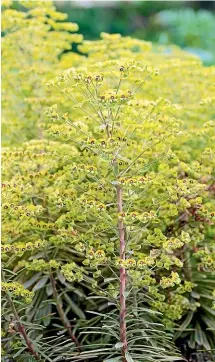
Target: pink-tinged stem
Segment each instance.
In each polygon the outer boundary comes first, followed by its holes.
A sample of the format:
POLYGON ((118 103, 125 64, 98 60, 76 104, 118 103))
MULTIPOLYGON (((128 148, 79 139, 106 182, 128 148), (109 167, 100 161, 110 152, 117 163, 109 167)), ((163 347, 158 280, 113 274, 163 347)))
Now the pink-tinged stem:
MULTIPOLYGON (((123 345, 122 350, 123 362, 126 362, 125 355, 126 350, 127 352, 127 347, 126 326, 126 300, 125 296, 126 286, 126 270, 123 266, 120 269, 120 341, 121 341, 123 345)), ((120 219, 118 223, 119 236, 120 240, 120 258, 121 260, 125 260, 125 231, 124 226, 123 219, 120 219)), ((123 212, 122 191, 122 188, 118 184, 117 189, 117 194, 118 212, 121 213, 123 212)))

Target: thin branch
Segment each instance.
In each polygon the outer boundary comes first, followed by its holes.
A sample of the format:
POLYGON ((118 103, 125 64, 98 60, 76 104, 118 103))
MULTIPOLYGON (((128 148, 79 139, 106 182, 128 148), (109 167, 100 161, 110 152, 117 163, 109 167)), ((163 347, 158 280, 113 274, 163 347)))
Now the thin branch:
MULTIPOLYGON (((83 108, 79 105, 79 104, 76 100, 77 104, 76 102, 77 108, 78 108, 84 112, 86 115, 87 113, 87 116, 91 118, 98 123, 101 124, 97 119, 90 114, 83 108)), ((68 96, 69 95, 65 93, 65 96, 70 100, 74 102, 74 100, 68 96)), ((71 95, 69 96, 72 96, 70 92, 67 92, 71 95)))
POLYGON ((135 94, 139 89, 146 81, 152 74, 152 73, 153 72, 149 73, 147 77, 141 82, 134 92, 135 94))
MULTIPOLYGON (((40 359, 38 353, 35 351, 33 343, 32 343, 27 334, 24 326, 21 321, 15 306, 13 301, 9 293, 5 292, 7 300, 12 312, 14 315, 18 328, 18 332, 21 334, 25 341, 28 348, 29 353, 37 360, 39 360, 40 359)), ((2 278, 3 282, 6 282, 3 270, 2 272, 2 278)))
POLYGON ((80 343, 72 332, 71 326, 66 317, 63 309, 62 306, 58 292, 56 286, 56 282, 53 275, 52 271, 50 270, 49 276, 50 274, 50 280, 52 285, 53 291, 53 295, 56 303, 56 307, 61 321, 64 327, 67 331, 71 339, 75 344, 77 347, 79 352, 81 352, 80 343))
POLYGON ((122 80, 122 78, 120 76, 119 82, 117 87, 116 94, 118 93, 122 80))
POLYGON ((169 134, 153 144, 154 145, 151 145, 142 151, 130 164, 126 169, 119 174, 119 178, 120 177, 126 173, 136 162, 144 153, 145 152, 161 142, 166 139, 173 134, 171 133, 169 134))

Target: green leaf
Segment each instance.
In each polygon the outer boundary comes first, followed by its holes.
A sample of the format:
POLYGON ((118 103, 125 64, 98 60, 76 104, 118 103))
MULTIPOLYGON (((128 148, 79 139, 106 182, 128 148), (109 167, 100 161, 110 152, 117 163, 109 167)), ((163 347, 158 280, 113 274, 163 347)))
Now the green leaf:
POLYGON ((12 356, 14 357, 12 358, 15 358, 19 356, 26 348, 26 346, 25 346, 21 348, 20 348, 16 354, 12 356))
POLYGON ((202 329, 202 344, 204 348, 208 351, 212 350, 211 349, 211 347, 206 335, 206 334, 202 329))
POLYGON ((53 295, 53 289, 52 284, 48 284, 46 287, 46 292, 47 296, 49 296, 53 295))
POLYGON ((213 317, 209 315, 205 316, 207 315, 202 315, 201 318, 203 320, 207 327, 209 327, 213 329, 215 329, 215 321, 214 317, 213 317))
POLYGON ((37 312, 35 318, 41 320, 42 323, 43 321, 44 326, 48 326, 50 322, 51 318, 51 315, 52 307, 50 303, 46 305, 40 307, 37 312))
POLYGON ((199 293, 200 297, 209 299, 210 300, 214 300, 214 297, 210 294, 203 294, 199 293))
MULTIPOLYGON (((71 284, 67 282, 64 283, 64 285, 68 288, 66 289, 70 290, 79 296, 79 297, 84 298, 86 299, 86 295, 85 295, 84 291, 78 288, 76 288, 71 284)), ((100 298, 99 296, 98 298, 100 298)))
POLYGON ((202 305, 202 308, 206 310, 208 312, 214 316, 215 316, 215 310, 212 309, 212 308, 205 306, 207 305, 202 305))
POLYGON ((186 329, 190 323, 192 319, 194 314, 193 312, 189 312, 186 317, 182 324, 180 325, 179 330, 175 335, 175 339, 177 339, 186 329))
POLYGON ((70 306, 73 312, 81 319, 86 319, 86 317, 84 313, 78 305, 72 301, 72 299, 68 296, 69 295, 65 293, 63 296, 63 297, 65 300, 70 306))
POLYGON ((112 281, 117 280, 117 278, 113 278, 112 277, 104 279, 104 282, 107 283, 108 283, 112 281))
POLYGON ((25 282, 23 286, 27 289, 28 288, 35 283, 42 274, 41 271, 40 273, 36 273, 32 278, 25 282))
POLYGON ((66 280, 64 276, 63 277, 62 273, 57 273, 57 276, 59 280, 62 284, 65 284, 65 280, 66 280))
POLYGON ((192 349, 196 348, 195 347, 195 337, 194 333, 192 333, 189 341, 189 347, 192 349))
POLYGON ((197 322, 196 324, 195 333, 195 337, 196 343, 200 346, 204 345, 203 344, 203 340, 202 331, 200 326, 197 322))
POLYGON ((192 291, 191 294, 192 297, 196 299, 199 299, 200 298, 200 294, 195 291, 192 291))
POLYGON ((117 356, 119 357, 116 357, 104 360, 104 362, 116 362, 121 360, 121 356, 117 356))
POLYGON ((123 343, 121 342, 119 342, 115 344, 115 348, 117 349, 121 349, 123 347, 123 343))
POLYGON ((43 276, 35 285, 33 289, 31 290, 34 292, 44 287, 49 279, 49 277, 47 276, 43 276))
POLYGON ((134 362, 134 361, 131 356, 128 352, 125 352, 125 357, 127 361, 128 362, 134 362))

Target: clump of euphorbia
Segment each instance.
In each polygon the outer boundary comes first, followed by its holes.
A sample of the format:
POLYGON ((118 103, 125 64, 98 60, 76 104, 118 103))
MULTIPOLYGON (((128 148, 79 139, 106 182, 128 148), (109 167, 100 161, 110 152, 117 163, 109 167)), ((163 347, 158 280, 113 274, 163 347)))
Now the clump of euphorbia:
POLYGON ((2 64, 2 71, 5 75, 2 80, 2 122, 4 135, 3 144, 7 145, 20 143, 33 138, 42 138, 42 133, 40 123, 43 123, 43 110, 54 101, 44 85, 49 80, 53 78, 60 71, 58 67, 60 63, 59 58, 64 51, 68 51, 72 47, 72 43, 78 43, 82 41, 82 34, 73 33, 78 31, 78 25, 74 23, 66 22, 68 15, 56 11, 52 1, 24 1, 17 2, 22 6, 22 11, 12 8, 15 2, 11 1, 6 1, 2 2, 2 53, 4 60, 2 64))
MULTIPOLYGON (((87 302, 82 287, 102 296, 117 306, 111 338, 111 343, 118 342, 109 354, 119 353, 124 360, 129 358, 146 359, 142 346, 147 346, 147 357, 151 352, 151 358, 158 359, 150 348, 150 338, 143 338, 140 330, 146 325, 147 333, 152 333, 145 319, 135 321, 136 333, 131 326, 134 317, 142 318, 140 308, 148 305, 163 313, 163 321, 168 328, 173 328, 175 320, 181 320, 187 312, 191 328, 197 312, 199 317, 202 305, 206 305, 208 311, 212 304, 211 299, 205 304, 205 294, 212 298, 213 285, 208 275, 214 273, 214 199, 214 162, 213 151, 214 133, 212 85, 210 75, 214 72, 213 68, 204 68, 198 59, 176 49, 170 55, 159 52, 154 54, 149 43, 117 35, 102 34, 102 40, 82 44, 79 50, 88 53, 88 57, 67 53, 59 62, 58 57, 60 50, 57 46, 54 53, 45 50, 50 48, 50 36, 55 35, 54 40, 66 48, 74 37, 66 31, 75 30, 73 26, 51 21, 59 15, 48 5, 40 11, 32 8, 30 19, 20 16, 20 27, 35 21, 44 32, 34 33, 35 51, 30 58, 35 68, 28 68, 21 79, 20 63, 22 57, 16 59, 17 73, 11 72, 14 59, 12 49, 7 53, 4 71, 10 73, 15 85, 7 94, 11 101, 5 101, 6 121, 10 120, 16 124, 20 117, 24 127, 24 138, 33 138, 36 132, 29 133, 29 120, 35 126, 37 118, 41 137, 56 137, 56 142, 44 140, 28 142, 17 148, 3 149, 3 171, 2 192, 3 226, 2 257, 6 268, 19 274, 12 276, 12 282, 26 282, 29 288, 35 291, 33 303, 35 314, 28 314, 28 318, 39 320, 47 326, 53 322, 50 315, 54 307, 43 308, 49 298, 53 299, 62 324, 80 353, 79 341, 75 336, 73 327, 66 317, 65 308, 73 308, 74 313, 81 319, 86 318, 87 302), (76 65, 49 82, 49 89, 45 90, 44 83, 59 71, 59 66, 76 65), (65 27, 62 36, 67 41, 61 43, 54 27, 61 26, 65 27), (70 297, 74 289, 80 298, 76 305, 70 297), (10 92, 15 89, 21 92, 18 96, 19 102, 11 105, 17 99, 10 92), (43 109, 53 103, 46 113, 50 120, 43 116, 43 109), (47 34, 42 48, 40 34, 47 34), (17 104, 22 106, 23 113, 17 112, 17 104), (49 28, 45 29, 44 18, 49 21, 49 28), (199 291, 199 285, 207 289, 207 293, 199 291), (44 125, 44 117, 47 121, 48 133, 44 125), (137 355, 137 348, 141 348, 141 357, 137 355), (141 347, 135 345, 139 337, 141 347), (44 303, 38 305, 39 297, 44 303), (35 87, 35 76, 39 87, 35 87), (143 294, 150 298, 145 301, 143 294)), ((5 34, 5 45, 9 39, 17 46, 17 33, 5 34)), ((21 38, 27 45, 33 36, 29 27, 28 39, 21 38)), ((208 349, 204 338, 195 342, 208 349)), ((160 349, 165 342, 151 339, 160 349)), ((29 7, 36 3, 27 1, 29 7)), ((12 15, 19 18, 16 10, 12 15)), ((161 326, 156 328, 159 336, 161 326)), ((165 358, 160 350, 159 355, 165 358)))

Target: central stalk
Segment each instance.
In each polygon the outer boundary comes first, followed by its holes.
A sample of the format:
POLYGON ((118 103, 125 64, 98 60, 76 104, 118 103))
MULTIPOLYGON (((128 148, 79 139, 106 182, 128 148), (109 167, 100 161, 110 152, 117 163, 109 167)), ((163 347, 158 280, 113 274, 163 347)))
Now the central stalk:
MULTIPOLYGON (((126 299, 125 295, 126 287, 126 270, 123 266, 120 269, 120 341, 121 341, 123 345, 122 349, 122 353, 124 361, 126 362, 125 355, 127 348, 126 327, 126 299)), ((125 262, 125 230, 124 226, 123 219, 119 219, 118 224, 119 235, 120 243, 120 259, 125 262)), ((117 196, 118 212, 121 213, 123 212, 122 191, 122 189, 120 185, 119 184, 117 187, 117 196)))

